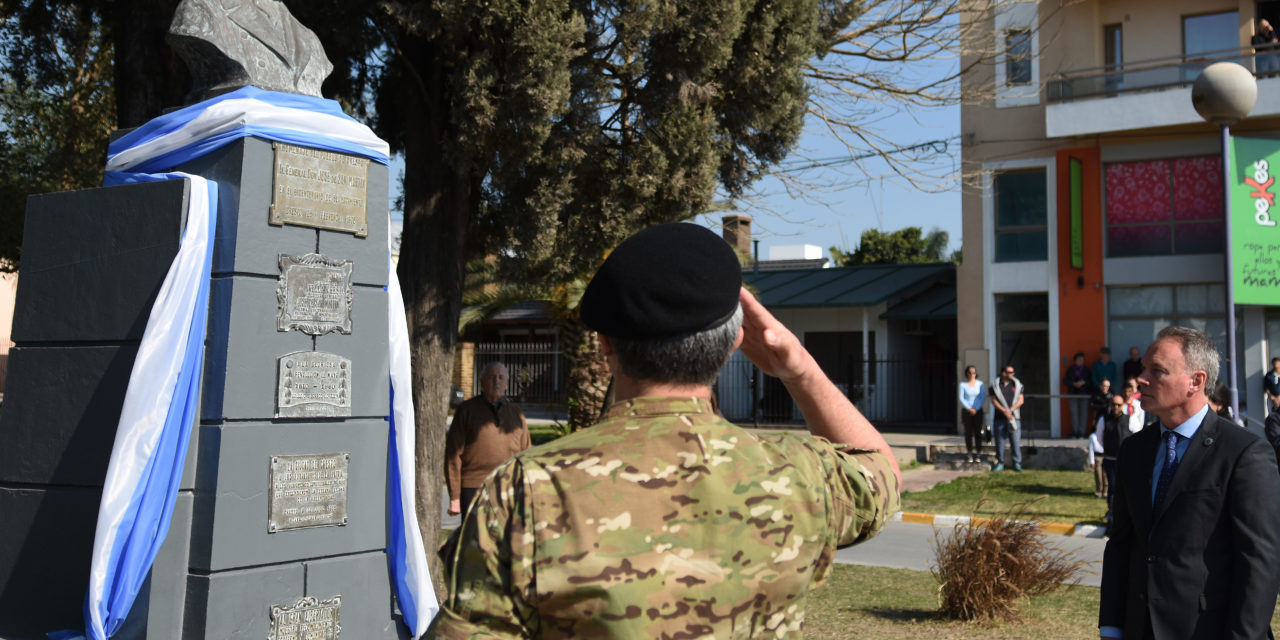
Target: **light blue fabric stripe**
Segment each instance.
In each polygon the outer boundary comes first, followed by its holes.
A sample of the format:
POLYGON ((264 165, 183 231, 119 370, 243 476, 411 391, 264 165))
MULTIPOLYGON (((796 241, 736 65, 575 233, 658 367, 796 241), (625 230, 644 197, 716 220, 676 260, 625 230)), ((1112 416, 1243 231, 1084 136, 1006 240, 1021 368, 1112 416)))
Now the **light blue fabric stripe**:
POLYGON ((411 632, 420 628, 417 622, 418 609, 416 599, 410 587, 407 576, 408 556, 403 533, 405 526, 403 515, 403 498, 400 487, 401 477, 394 414, 395 391, 392 382, 390 396, 388 420, 389 425, 388 498, 389 525, 391 529, 387 551, 391 559, 394 587, 406 625, 411 632))
MULTIPOLYGON (((152 457, 146 461, 146 470, 132 498, 119 530, 126 534, 115 539, 107 566, 107 597, 99 606, 108 636, 114 635, 126 618, 168 532, 188 447, 190 432, 199 398, 207 320, 213 243, 211 231, 205 250, 194 313, 184 352, 182 365, 161 435, 152 457)), ((210 230, 216 228, 217 208, 217 187, 210 181, 207 196, 209 202, 210 230)), ((134 175, 131 182, 147 182, 183 178, 177 175, 134 175)), ((90 627, 90 633, 94 640, 107 640, 96 637, 90 627)))
POLYGON ((108 155, 114 155, 122 151, 175 132, 206 110, 212 105, 234 99, 250 99, 257 100, 280 107, 297 109, 351 119, 342 109, 336 101, 298 94, 268 91, 247 85, 239 89, 174 111, 155 118, 109 144, 108 155))
POLYGON ((389 157, 370 150, 364 146, 320 135, 286 129, 250 126, 241 126, 235 130, 207 138, 177 150, 153 158, 135 167, 135 171, 145 173, 172 169, 184 163, 207 154, 232 143, 242 138, 253 137, 364 157, 384 165, 389 163, 389 157))

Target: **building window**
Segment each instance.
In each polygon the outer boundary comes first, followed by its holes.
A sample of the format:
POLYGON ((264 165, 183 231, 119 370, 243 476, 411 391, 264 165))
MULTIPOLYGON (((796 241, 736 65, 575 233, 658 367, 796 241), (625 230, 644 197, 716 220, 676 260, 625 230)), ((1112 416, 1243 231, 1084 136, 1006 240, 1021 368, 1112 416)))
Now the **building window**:
POLYGON ((1042 169, 1003 172, 996 174, 993 181, 995 226, 995 262, 1018 262, 1048 260, 1046 172, 1042 169))
POLYGON ((1006 82, 1011 85, 1023 85, 1028 84, 1032 81, 1031 54, 1031 34, 1029 29, 1014 29, 1006 31, 1006 82))
MULTIPOLYGON (((1108 343, 1115 354, 1126 353, 1131 346, 1144 352, 1161 329, 1173 325, 1189 327, 1206 332, 1214 341, 1220 354, 1226 353, 1224 305, 1225 301, 1224 287, 1220 284, 1185 284, 1173 285, 1126 287, 1108 287, 1108 343)), ((1225 375, 1225 370, 1220 368, 1219 375, 1225 375)), ((1238 346, 1244 343, 1238 339, 1238 346)))
POLYGON ((1189 63, 1196 58, 1212 54, 1220 54, 1241 48, 1238 11, 1225 12, 1183 17, 1183 55, 1189 63))
POLYGON ((1107 257, 1164 256, 1222 252, 1224 244, 1221 160, 1217 155, 1166 160, 1114 163, 1105 166, 1106 195, 1107 257))

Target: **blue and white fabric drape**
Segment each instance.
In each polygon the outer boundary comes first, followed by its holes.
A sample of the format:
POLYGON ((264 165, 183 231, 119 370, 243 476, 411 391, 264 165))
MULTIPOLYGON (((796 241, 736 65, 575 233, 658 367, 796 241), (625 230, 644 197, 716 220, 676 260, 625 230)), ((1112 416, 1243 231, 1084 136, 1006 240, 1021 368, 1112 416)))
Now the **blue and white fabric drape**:
MULTIPOLYGON (((85 637, 105 640, 118 630, 128 613, 168 531, 200 392, 218 185, 193 175, 160 173, 247 136, 365 157, 387 165, 389 146, 365 126, 345 115, 335 101, 248 87, 161 116, 113 142, 108 149, 107 185, 178 178, 191 181, 190 207, 179 250, 152 309, 132 371, 105 482, 92 553, 90 580, 85 605, 85 637)), ((388 481, 390 554, 395 589, 404 618, 414 638, 421 636, 438 609, 415 513, 414 418, 410 400, 408 341, 403 304, 395 274, 390 272, 388 290, 391 383, 388 481)))

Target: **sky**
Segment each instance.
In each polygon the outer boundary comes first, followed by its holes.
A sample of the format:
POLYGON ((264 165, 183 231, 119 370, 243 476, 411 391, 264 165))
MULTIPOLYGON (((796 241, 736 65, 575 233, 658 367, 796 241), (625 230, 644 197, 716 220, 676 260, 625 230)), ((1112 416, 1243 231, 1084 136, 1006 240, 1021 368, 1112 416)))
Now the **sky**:
MULTIPOLYGON (((767 177, 758 184, 759 198, 741 212, 752 217, 753 238, 759 240, 760 259, 769 259, 770 247, 805 244, 820 246, 825 257, 830 246, 854 250, 864 229, 894 231, 907 226, 918 226, 926 233, 935 226, 949 233, 952 251, 961 247, 961 200, 958 185, 941 180, 920 180, 921 186, 912 185, 903 177, 892 173, 884 162, 873 159, 864 161, 865 172, 840 160, 849 158, 849 151, 817 121, 810 120, 797 148, 782 166, 787 167, 827 161, 835 166, 805 173, 801 179, 825 186, 801 190, 790 189, 776 178, 767 177)), ((958 175, 960 160, 960 122, 958 106, 948 106, 912 115, 891 113, 868 125, 901 147, 939 140, 946 142, 945 153, 936 156, 930 165, 933 175, 958 175)), ((720 219, 727 211, 702 216, 699 222, 718 231, 720 219)))
MULTIPOLYGON (((797 147, 780 167, 809 186, 789 190, 782 180, 769 176, 757 183, 752 198, 735 212, 752 216, 753 239, 759 239, 760 259, 770 259, 769 250, 774 247, 808 244, 820 247, 824 257, 831 257, 827 250, 832 246, 853 251, 864 229, 894 231, 907 226, 918 226, 926 233, 935 226, 950 235, 950 251, 961 248, 961 197, 957 184, 943 180, 918 180, 918 186, 891 172, 884 162, 873 159, 864 160, 860 168, 848 162, 850 151, 811 116, 797 147), (832 166, 800 171, 796 169, 816 164, 832 166)), ((865 125, 900 147, 940 140, 946 142, 945 153, 935 154, 928 168, 933 175, 958 175, 960 160, 960 126, 959 107, 955 105, 905 113, 885 108, 868 110, 865 125)), ((403 158, 396 156, 391 166, 390 195, 393 202, 398 197, 403 158)), ((695 221, 719 232, 721 218, 732 211, 719 211, 701 216, 695 221)), ((392 211, 393 233, 398 233, 402 214, 392 211)))

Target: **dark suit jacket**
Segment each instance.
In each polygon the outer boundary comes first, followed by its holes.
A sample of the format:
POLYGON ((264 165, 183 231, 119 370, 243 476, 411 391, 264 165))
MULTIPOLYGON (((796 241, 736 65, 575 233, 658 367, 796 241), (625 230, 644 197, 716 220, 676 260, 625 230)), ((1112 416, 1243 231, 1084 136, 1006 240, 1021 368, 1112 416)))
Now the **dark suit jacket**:
POLYGON ((1270 638, 1269 624, 1280 584, 1280 474, 1273 450, 1263 438, 1209 412, 1187 448, 1159 512, 1152 513, 1151 502, 1153 467, 1164 428, 1157 422, 1124 441, 1117 464, 1111 535, 1104 553, 1099 625, 1122 627, 1126 639, 1142 639, 1149 620, 1156 639, 1270 638))

